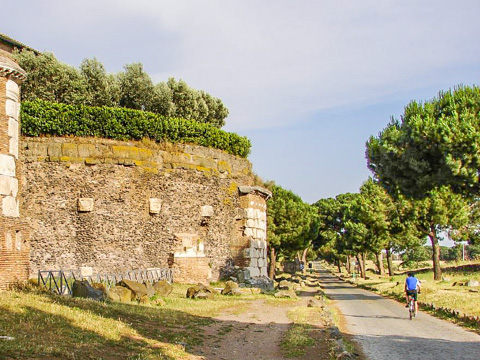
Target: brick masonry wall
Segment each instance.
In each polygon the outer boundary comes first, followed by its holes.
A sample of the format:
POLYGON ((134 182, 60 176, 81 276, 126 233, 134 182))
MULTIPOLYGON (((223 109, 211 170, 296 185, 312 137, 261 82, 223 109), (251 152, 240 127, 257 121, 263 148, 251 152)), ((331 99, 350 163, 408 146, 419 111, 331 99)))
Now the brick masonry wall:
POLYGON ((123 142, 99 139, 57 138, 23 138, 20 152, 23 163, 22 182, 24 186, 22 200, 23 216, 31 228, 30 272, 35 275, 38 269, 76 269, 83 266, 91 266, 97 274, 153 267, 167 267, 169 257, 182 246, 176 234, 181 233, 197 234, 204 247, 204 259, 178 260, 184 263, 203 261, 202 268, 208 264, 213 280, 232 271, 234 263, 230 245, 238 230, 239 214, 244 213, 240 203, 238 185, 252 185, 253 178, 249 161, 216 150, 194 146, 162 146, 146 142, 123 142), (208 204, 214 212, 205 216, 201 209, 208 204), (150 208, 153 199, 156 208, 150 208))
POLYGON ((195 257, 191 258, 183 257, 175 260, 175 264, 174 268, 175 272, 175 281, 182 283, 196 284, 199 283, 207 284, 211 278, 211 270, 208 258, 202 257, 195 257))
POLYGON ((24 222, 14 219, 0 218, 0 230, 2 228, 0 242, 0 289, 6 289, 11 285, 28 279, 29 275, 29 256, 30 252, 28 239, 29 237, 28 225, 24 222))

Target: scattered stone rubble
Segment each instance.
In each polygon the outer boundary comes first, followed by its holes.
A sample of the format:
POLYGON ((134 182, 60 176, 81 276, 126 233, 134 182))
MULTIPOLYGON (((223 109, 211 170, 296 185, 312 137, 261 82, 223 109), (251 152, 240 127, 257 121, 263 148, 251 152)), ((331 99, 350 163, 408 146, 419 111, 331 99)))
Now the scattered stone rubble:
POLYGON ((153 284, 146 282, 143 284, 135 281, 124 279, 108 290, 101 283, 91 284, 85 280, 74 280, 72 287, 72 296, 77 297, 88 298, 99 301, 103 301, 107 299, 114 302, 128 302, 135 301, 144 304, 164 305, 164 301, 161 297, 167 296, 171 293, 173 288, 171 284, 163 280, 157 282, 153 284))

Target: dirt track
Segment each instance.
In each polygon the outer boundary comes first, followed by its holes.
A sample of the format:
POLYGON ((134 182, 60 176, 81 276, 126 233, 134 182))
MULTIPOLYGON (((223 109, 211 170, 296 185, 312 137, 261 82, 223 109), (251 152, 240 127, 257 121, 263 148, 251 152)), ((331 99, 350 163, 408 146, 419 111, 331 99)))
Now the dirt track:
MULTIPOLYGON (((314 296, 319 287, 308 289, 302 293, 299 302, 286 306, 267 306, 264 300, 253 301, 248 310, 239 314, 225 313, 214 318, 215 323, 205 329, 205 344, 193 352, 198 355, 194 359, 211 360, 279 360, 286 359, 279 344, 292 322, 287 316, 287 312, 293 308, 307 305, 308 300, 314 296)), ((330 359, 328 352, 329 348, 325 340, 325 334, 322 330, 324 325, 312 323, 315 330, 310 334, 317 339, 317 345, 309 348, 304 356, 294 358, 298 360, 305 360, 310 359, 323 360, 330 359)))
POLYGON ((334 302, 343 315, 344 323, 342 331, 353 335, 353 339, 359 342, 368 359, 377 360, 385 359, 392 360, 400 359, 445 360, 457 359, 468 360, 480 360, 480 336, 448 322, 441 320, 422 312, 412 322, 408 317, 408 310, 398 302, 384 298, 375 294, 355 287, 335 277, 323 269, 320 273, 320 280, 324 291, 334 302))

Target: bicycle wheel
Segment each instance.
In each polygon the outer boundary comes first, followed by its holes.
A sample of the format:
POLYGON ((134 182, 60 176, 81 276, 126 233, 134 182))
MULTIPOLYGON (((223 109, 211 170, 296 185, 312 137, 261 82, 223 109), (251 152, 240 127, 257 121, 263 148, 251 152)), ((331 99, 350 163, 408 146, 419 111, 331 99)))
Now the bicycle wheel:
POLYGON ((415 311, 415 305, 413 300, 414 299, 410 300, 409 305, 409 314, 410 320, 413 320, 415 311))

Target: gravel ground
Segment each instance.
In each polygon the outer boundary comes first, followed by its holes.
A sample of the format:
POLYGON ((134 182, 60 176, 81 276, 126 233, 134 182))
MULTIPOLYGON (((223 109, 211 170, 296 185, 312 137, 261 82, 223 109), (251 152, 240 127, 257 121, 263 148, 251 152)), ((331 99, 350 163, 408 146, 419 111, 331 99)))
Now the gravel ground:
POLYGON ((321 285, 327 296, 332 299, 343 316, 342 331, 352 335, 354 340, 360 344, 366 357, 373 360, 419 359, 426 360, 442 360, 447 359, 476 360, 480 359, 480 336, 453 324, 436 318, 421 311, 414 320, 409 320, 408 311, 402 304, 356 287, 341 280, 324 270, 320 270, 320 277, 321 285))

